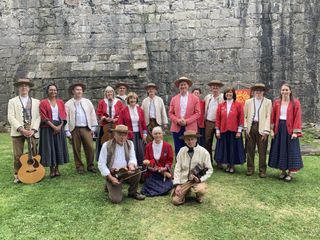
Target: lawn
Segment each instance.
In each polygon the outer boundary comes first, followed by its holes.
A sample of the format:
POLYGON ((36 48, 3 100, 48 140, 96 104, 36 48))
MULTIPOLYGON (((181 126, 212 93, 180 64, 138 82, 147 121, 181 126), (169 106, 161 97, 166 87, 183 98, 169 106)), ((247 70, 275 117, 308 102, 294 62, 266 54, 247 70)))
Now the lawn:
POLYGON ((268 169, 268 178, 262 180, 256 175, 249 177, 245 176, 245 166, 238 166, 236 174, 230 175, 215 169, 214 174, 208 182, 209 186, 209 192, 203 204, 198 204, 191 199, 183 206, 176 207, 171 204, 169 196, 149 198, 142 202, 126 198, 120 205, 114 205, 107 201, 104 191, 104 179, 98 174, 87 173, 79 176, 75 171, 73 161, 61 167, 61 177, 52 179, 47 177, 36 185, 12 184, 12 151, 10 138, 8 134, 0 134, 0 184, 1 188, 0 197, 0 239, 131 239, 173 239, 177 240, 200 239, 319 239, 320 233, 320 191, 319 182, 320 174, 319 157, 304 157, 305 168, 295 176, 293 182, 287 183, 277 179, 278 171, 268 169))

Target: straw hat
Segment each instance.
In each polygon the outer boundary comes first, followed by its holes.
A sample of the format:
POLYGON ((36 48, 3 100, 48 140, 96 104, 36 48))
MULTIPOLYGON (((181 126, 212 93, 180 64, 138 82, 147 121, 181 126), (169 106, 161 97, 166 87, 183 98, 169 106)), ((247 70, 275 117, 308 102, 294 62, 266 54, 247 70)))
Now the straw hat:
POLYGON ((184 135, 179 137, 179 138, 183 140, 188 137, 197 138, 201 137, 201 135, 196 132, 192 130, 188 130, 184 132, 184 135))
POLYGON ((208 86, 217 85, 220 87, 224 86, 224 84, 219 80, 213 80, 211 81, 207 84, 208 86))
POLYGON ((174 81, 175 86, 178 88, 180 83, 183 82, 187 82, 190 88, 193 84, 193 83, 189 78, 182 76, 184 77, 181 77, 178 79, 174 81))
POLYGON ((74 83, 76 84, 72 84, 69 88, 68 90, 70 95, 72 95, 72 91, 73 91, 75 87, 79 86, 82 87, 82 90, 85 91, 86 87, 87 86, 81 83, 74 83))
POLYGON ((268 90, 265 85, 266 84, 261 83, 257 83, 255 84, 251 87, 252 92, 253 91, 255 91, 257 89, 263 89, 263 91, 267 91, 268 90))
POLYGON ((29 85, 29 87, 33 87, 35 85, 28 79, 19 79, 18 81, 13 84, 15 85, 13 86, 18 87, 23 84, 29 85))
POLYGON ((146 91, 149 87, 152 87, 156 89, 158 89, 158 86, 154 83, 148 83, 145 87, 146 91))
POLYGON ((128 132, 128 127, 124 125, 118 125, 113 129, 111 129, 112 132, 123 133, 128 133, 129 131, 128 132))

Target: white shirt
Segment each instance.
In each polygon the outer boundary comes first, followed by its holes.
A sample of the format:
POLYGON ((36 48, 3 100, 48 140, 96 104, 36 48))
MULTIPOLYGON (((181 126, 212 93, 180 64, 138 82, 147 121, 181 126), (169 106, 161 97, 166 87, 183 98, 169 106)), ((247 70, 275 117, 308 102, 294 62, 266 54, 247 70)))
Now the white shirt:
MULTIPOLYGON (((112 102, 111 111, 111 116, 108 117, 113 118, 115 115, 115 105, 117 101, 113 100, 110 102, 112 102)), ((106 110, 106 114, 109 115, 109 100, 106 98, 104 98, 104 100, 107 106, 106 110)))
POLYGON ((286 120, 287 118, 287 111, 288 105, 281 105, 280 114, 280 120, 286 120))
POLYGON ((131 106, 128 106, 131 120, 132 124, 133 132, 139 132, 139 117, 136 106, 132 108, 131 106))
POLYGON ((181 95, 180 93, 180 117, 183 118, 184 118, 184 117, 186 113, 187 104, 188 100, 188 93, 185 95, 181 95))
POLYGON ((206 119, 210 121, 216 121, 216 113, 218 105, 218 100, 219 96, 215 98, 212 95, 212 99, 211 97, 208 107, 206 119))
POLYGON ((154 102, 154 99, 150 98, 149 113, 149 118, 154 118, 155 120, 156 116, 156 110, 154 102))
POLYGON ((259 99, 255 98, 254 97, 255 109, 254 121, 257 122, 259 121, 259 110, 261 106, 262 100, 263 99, 259 99))
POLYGON ((158 161, 160 159, 162 150, 163 142, 162 140, 158 145, 154 140, 152 143, 153 155, 155 160, 158 161))
POLYGON ((229 115, 229 111, 230 112, 233 101, 233 98, 232 100, 228 100, 226 101, 227 103, 227 115, 229 115))
POLYGON ((127 97, 127 95, 121 95, 123 96, 118 95, 116 96, 120 98, 124 101, 125 101, 127 97))
MULTIPOLYGON (((124 146, 122 145, 116 144, 115 154, 114 158, 114 162, 112 166, 112 168, 120 169, 121 168, 127 167, 127 163, 125 157, 125 153, 124 146)), ((107 142, 106 142, 102 145, 99 157, 98 166, 102 176, 107 176, 111 173, 107 166, 107 148, 106 146, 107 142)), ((128 164, 132 164, 136 166, 137 165, 137 161, 135 153, 134 146, 132 141, 129 141, 131 146, 130 149, 130 155, 129 153, 130 158, 128 164)))
POLYGON ((88 125, 87 122, 86 116, 82 106, 81 105, 81 100, 79 101, 74 101, 76 111, 75 116, 75 126, 78 127, 84 127, 88 125))
POLYGON ((50 104, 52 112, 52 120, 59 121, 59 116, 58 105, 57 104, 54 106, 53 106, 50 104))
POLYGON ((29 96, 20 96, 20 98, 24 108, 26 108, 27 102, 28 104, 29 96))

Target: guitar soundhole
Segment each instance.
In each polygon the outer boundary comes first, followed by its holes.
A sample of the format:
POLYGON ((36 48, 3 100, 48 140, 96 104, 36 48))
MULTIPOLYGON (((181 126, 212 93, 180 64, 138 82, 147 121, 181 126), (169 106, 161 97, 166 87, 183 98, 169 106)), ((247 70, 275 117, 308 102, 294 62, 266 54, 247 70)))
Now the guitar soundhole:
POLYGON ((39 166, 39 165, 38 161, 36 161, 33 159, 29 159, 27 163, 30 165, 31 165, 35 168, 38 168, 39 166))

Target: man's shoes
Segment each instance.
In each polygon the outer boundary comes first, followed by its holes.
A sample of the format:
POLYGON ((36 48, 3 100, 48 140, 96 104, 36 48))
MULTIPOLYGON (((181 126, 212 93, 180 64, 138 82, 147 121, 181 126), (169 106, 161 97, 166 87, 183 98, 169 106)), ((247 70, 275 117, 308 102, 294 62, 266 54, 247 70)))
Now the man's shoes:
POLYGON ((130 198, 133 198, 137 200, 144 200, 145 199, 145 195, 142 194, 138 192, 137 192, 133 194, 128 194, 129 199, 130 198))
POLYGON ((266 178, 267 177, 266 173, 262 172, 260 174, 259 172, 259 177, 262 178, 266 178))
POLYGON ((82 174, 80 175, 84 174, 84 169, 82 168, 78 168, 80 169, 77 169, 78 174, 82 174))
POLYGON ((97 170, 93 167, 86 170, 93 173, 97 173, 97 170))
POLYGON ((18 175, 14 175, 14 178, 13 183, 16 184, 20 183, 21 182, 18 178, 18 175))
POLYGON ((253 171, 247 171, 246 174, 246 176, 252 176, 253 175, 253 171))
POLYGON ((204 199, 203 200, 203 196, 196 196, 196 200, 199 204, 203 203, 204 199))

